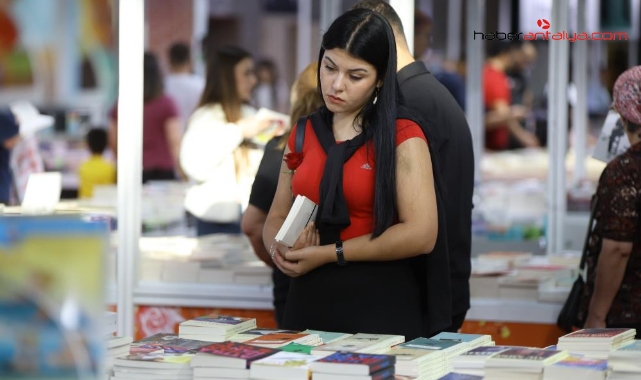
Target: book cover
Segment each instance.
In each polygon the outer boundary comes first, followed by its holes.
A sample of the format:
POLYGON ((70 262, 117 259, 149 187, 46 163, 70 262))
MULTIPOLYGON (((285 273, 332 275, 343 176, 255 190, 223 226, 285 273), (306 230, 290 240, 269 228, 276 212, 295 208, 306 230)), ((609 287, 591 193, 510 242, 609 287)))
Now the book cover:
POLYGON ((641 354, 641 340, 635 340, 623 346, 615 351, 619 351, 640 352, 641 354))
POLYGON ((337 352, 328 356, 318 360, 311 364, 311 370, 326 373, 363 375, 372 374, 386 368, 393 366, 396 362, 396 357, 391 355, 380 355, 349 352, 337 352))
POLYGON ((457 341, 442 340, 438 340, 426 338, 416 338, 414 340, 400 344, 399 347, 409 348, 413 348, 431 350, 445 350, 458 345, 462 343, 457 341))
POLYGON ((324 344, 326 344, 344 339, 352 336, 353 334, 334 332, 330 332, 315 330, 307 329, 301 333, 308 334, 318 334, 324 344))
POLYGON ((438 379, 441 380, 482 380, 483 376, 470 375, 452 372, 438 379))
POLYGON ((315 220, 317 211, 317 205, 307 197, 298 194, 283 224, 274 239, 290 247, 294 245, 303 230, 309 222, 315 220))
POLYGON ((189 320, 182 322, 181 325, 188 326, 216 327, 226 328, 255 320, 251 318, 247 318, 221 315, 217 314, 210 314, 208 315, 202 316, 189 320))
POLYGON ((71 378, 94 379, 101 375, 102 359, 106 350, 103 331, 104 327, 105 304, 103 297, 103 262, 107 247, 109 227, 107 223, 85 221, 75 216, 56 216, 34 217, 12 216, 0 218, 0 378, 71 378))
POLYGON ((633 336, 635 330, 627 328, 592 328, 590 329, 584 329, 573 332, 563 336, 559 338, 559 341, 569 341, 575 339, 594 339, 613 340, 618 337, 629 336, 633 336))
POLYGON ((565 351, 558 351, 541 349, 533 348, 514 348, 498 353, 490 358, 490 360, 499 360, 503 359, 540 362, 544 362, 548 359, 565 354, 565 351))
POLYGON ((431 361, 437 361, 443 358, 443 352, 439 350, 430 350, 411 348, 405 348, 396 346, 398 347, 393 347, 384 354, 389 355, 395 355, 397 362, 397 366, 404 363, 408 363, 412 361, 420 362, 431 361))
POLYGON ((119 366, 141 368, 176 369, 185 368, 190 368, 191 360, 194 354, 193 353, 151 354, 140 353, 138 354, 132 354, 114 359, 113 364, 119 366))
POLYGON ((130 350, 131 354, 156 352, 160 351, 167 354, 190 353, 196 353, 201 348, 212 343, 188 339, 184 339, 174 334, 164 333, 160 333, 132 343, 130 350))
POLYGON ((480 346, 463 353, 459 356, 489 356, 505 351, 509 350, 516 347, 508 346, 480 346))
POLYGON ((607 370, 608 366, 608 361, 601 359, 595 359, 583 357, 573 356, 569 356, 551 365, 554 367, 556 366, 561 367, 568 367, 593 371, 599 371, 603 372, 607 370))
POLYGON ((226 342, 211 344, 201 348, 198 352, 200 353, 226 357, 241 359, 249 362, 272 355, 280 351, 277 350, 263 347, 254 346, 247 344, 226 341, 226 342))
POLYGON ((251 366, 252 371, 256 367, 264 366, 269 367, 297 367, 308 368, 311 363, 321 358, 321 356, 313 355, 308 355, 299 353, 285 352, 281 351, 273 355, 253 362, 251 366))
POLYGON ((279 347, 295 341, 299 339, 304 338, 308 336, 308 334, 301 334, 276 333, 272 334, 262 335, 251 340, 244 342, 248 344, 263 345, 273 347, 279 347))
POLYGON ((301 353, 311 355, 311 351, 315 346, 306 345, 295 343, 290 343, 286 345, 279 348, 283 351, 301 353))
POLYGON ((450 332, 442 332, 429 339, 437 340, 457 342, 461 342, 468 343, 476 341, 491 341, 491 336, 488 335, 474 334, 452 333, 450 332))

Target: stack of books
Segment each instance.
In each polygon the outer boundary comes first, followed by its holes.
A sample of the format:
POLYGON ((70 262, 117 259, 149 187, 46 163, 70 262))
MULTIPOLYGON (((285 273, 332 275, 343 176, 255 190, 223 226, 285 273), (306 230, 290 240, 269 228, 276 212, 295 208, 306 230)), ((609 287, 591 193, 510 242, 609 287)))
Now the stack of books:
POLYGON ((303 345, 315 346, 321 344, 321 340, 317 334, 287 333, 274 333, 260 336, 244 343, 261 347, 278 348, 293 343, 297 343, 303 345))
POLYGON ((444 359, 443 363, 444 365, 443 372, 439 374, 441 376, 451 371, 451 359, 454 357, 459 355, 469 349, 466 343, 458 341, 444 340, 439 340, 424 338, 418 338, 411 341, 398 345, 399 348, 407 348, 427 350, 434 350, 441 351, 444 359))
POLYGON ((231 342, 223 342, 209 345, 202 348, 194 356, 191 361, 191 366, 193 369, 193 380, 242 379, 249 379, 250 373, 250 364, 255 361, 272 355, 280 351, 273 349, 253 346, 241 343, 231 342))
POLYGON ((117 380, 167 379, 178 380, 193 380, 193 372, 190 366, 191 359, 194 354, 193 352, 185 352, 183 353, 155 353, 147 354, 145 353, 133 354, 114 359, 113 371, 114 375, 110 379, 117 380))
POLYGON ((312 373, 312 380, 386 380, 394 378, 396 357, 389 355, 383 355, 367 354, 348 352, 337 352, 311 363, 310 366, 312 373))
POLYGON ((435 379, 447 372, 447 366, 445 357, 442 350, 433 350, 418 348, 406 348, 399 346, 395 346, 385 353, 387 355, 392 355, 396 357, 396 375, 401 376, 405 376, 409 378, 428 379, 435 379))
POLYGON ((557 346, 559 350, 566 350, 572 353, 579 354, 593 358, 603 359, 607 359, 609 353, 634 340, 636 330, 624 328, 594 328, 580 330, 566 335, 559 338, 557 346))
POLYGON ((131 343, 130 348, 130 355, 118 357, 113 360, 113 375, 112 379, 117 380, 170 379, 175 380, 191 380, 194 375, 190 365, 192 357, 204 346, 210 343, 194 340, 182 339, 174 334, 162 333, 131 343))
POLYGON ((570 379, 593 380, 603 380, 606 378, 608 369, 608 361, 601 359, 593 359, 572 355, 560 361, 544 368, 544 373, 543 380, 565 380, 570 379))
POLYGON ((181 338, 211 342, 222 342, 227 340, 236 334, 256 328, 256 322, 255 318, 248 318, 228 316, 214 314, 210 314, 186 321, 179 324, 179 335, 181 338))
POLYGON ((456 333, 446 332, 442 332, 430 338, 434 340, 450 341, 454 342, 463 343, 470 349, 482 346, 493 346, 496 344, 492 339, 492 335, 472 334, 456 333))
POLYGON ((311 372, 309 367, 311 363, 322 358, 323 356, 281 351, 275 354, 259 360, 252 362, 250 366, 250 378, 264 380, 309 380, 311 372))
POLYGON ((125 356, 129 355, 130 350, 130 346, 133 340, 131 337, 108 337, 106 341, 106 350, 104 360, 104 365, 105 371, 109 376, 113 375, 112 371, 113 363, 114 359, 118 357, 125 356))
POLYGON ((568 356, 567 352, 534 348, 526 348, 520 347, 507 350, 494 355, 486 361, 485 375, 484 379, 489 380, 542 380, 543 372, 544 367, 555 363, 563 359, 568 356))
POLYGON ((608 360, 609 367, 613 370, 612 371, 607 379, 620 380, 637 379, 641 378, 641 341, 635 340, 609 353, 608 360))
POLYGON ((397 335, 371 334, 359 333, 343 339, 319 346, 312 350, 312 355, 324 355, 326 356, 334 352, 342 351, 349 352, 367 353, 378 354, 388 351, 391 347, 399 344, 405 341, 404 336, 397 335))
POLYGON ((484 370, 486 361, 493 356, 501 352, 506 351, 516 347, 508 346, 479 346, 461 354, 461 355, 453 357, 451 361, 452 371, 458 373, 480 376, 484 376, 486 370, 484 370))

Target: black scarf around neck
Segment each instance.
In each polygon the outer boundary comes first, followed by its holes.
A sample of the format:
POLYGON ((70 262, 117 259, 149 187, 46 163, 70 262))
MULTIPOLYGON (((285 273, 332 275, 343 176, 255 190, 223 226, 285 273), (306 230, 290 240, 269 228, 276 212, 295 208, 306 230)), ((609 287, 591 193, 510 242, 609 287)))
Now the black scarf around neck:
POLYGON ((320 195, 316 222, 316 226, 320 234, 320 245, 333 244, 340 239, 340 232, 351 224, 346 200, 343 191, 343 170, 344 164, 365 142, 365 135, 361 133, 352 139, 337 144, 334 137, 332 126, 332 113, 323 107, 317 112, 311 115, 311 121, 314 132, 327 157, 320 186, 320 195))

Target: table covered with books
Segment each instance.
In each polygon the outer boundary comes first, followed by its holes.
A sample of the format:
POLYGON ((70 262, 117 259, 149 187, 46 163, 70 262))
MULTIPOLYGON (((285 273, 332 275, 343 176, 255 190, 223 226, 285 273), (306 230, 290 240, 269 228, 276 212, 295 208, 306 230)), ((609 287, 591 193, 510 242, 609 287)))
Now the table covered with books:
MULTIPOLYGON (((255 319, 213 314, 198 317, 181 323, 178 334, 158 334, 131 343, 125 338, 108 337, 106 341, 123 343, 107 356, 106 377, 110 379, 145 379, 149 378, 185 380, 232 379, 276 380, 426 380, 535 379, 539 380, 594 379, 641 379, 641 341, 635 340, 635 329, 588 329, 576 331, 560 337, 555 345, 546 347, 498 346, 491 335, 456 333, 441 333, 429 338, 422 337, 406 342, 404 336, 361 333, 352 334, 311 330, 293 331, 257 327, 255 319)), ((116 343, 108 343, 108 347, 115 347, 116 343)))

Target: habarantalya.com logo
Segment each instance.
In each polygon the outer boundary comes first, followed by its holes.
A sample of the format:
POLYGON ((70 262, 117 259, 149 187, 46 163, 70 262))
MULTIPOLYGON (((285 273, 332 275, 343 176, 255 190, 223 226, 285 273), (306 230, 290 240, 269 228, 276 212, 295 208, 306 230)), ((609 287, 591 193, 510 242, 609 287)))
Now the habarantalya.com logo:
POLYGON ((546 41, 550 39, 555 40, 567 40, 571 42, 586 40, 601 40, 605 41, 622 40, 628 40, 628 34, 625 32, 598 32, 588 33, 584 32, 580 33, 571 33, 564 31, 553 33, 549 32, 550 25, 549 21, 545 19, 539 19, 536 24, 545 32, 531 32, 527 33, 519 32, 504 33, 506 32, 485 33, 474 31, 474 39, 476 40, 478 35, 483 40, 534 40, 541 39, 546 41))

